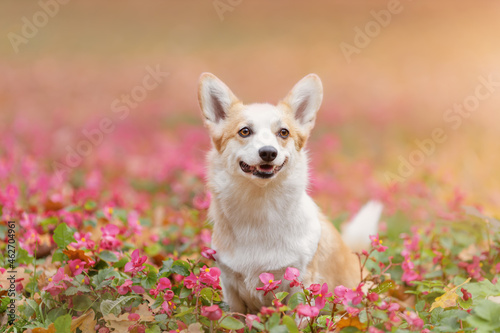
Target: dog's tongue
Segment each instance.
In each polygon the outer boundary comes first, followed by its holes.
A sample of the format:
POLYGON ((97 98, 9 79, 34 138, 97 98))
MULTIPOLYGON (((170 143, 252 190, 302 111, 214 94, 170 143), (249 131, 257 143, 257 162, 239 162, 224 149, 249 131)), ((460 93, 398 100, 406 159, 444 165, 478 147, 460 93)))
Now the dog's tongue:
POLYGON ((263 171, 268 172, 273 170, 273 166, 271 165, 270 165, 264 164, 266 165, 261 165, 260 164, 259 169, 263 171))

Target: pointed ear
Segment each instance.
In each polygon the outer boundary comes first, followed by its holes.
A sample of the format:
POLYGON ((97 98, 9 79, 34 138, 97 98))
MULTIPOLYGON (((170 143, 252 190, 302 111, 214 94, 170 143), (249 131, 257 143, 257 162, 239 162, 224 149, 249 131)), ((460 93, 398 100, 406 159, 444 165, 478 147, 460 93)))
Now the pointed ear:
POLYGON ((199 80, 199 87, 198 96, 201 109, 206 122, 216 124, 225 119, 232 104, 238 102, 237 98, 225 84, 214 75, 210 73, 202 73, 199 80))
POLYGON ((316 114, 319 109, 322 102, 323 94, 323 89, 321 79, 315 74, 309 74, 300 80, 292 89, 288 94, 283 101, 285 103, 289 106, 294 114, 295 119, 304 127, 308 130, 311 130, 314 125, 316 114))

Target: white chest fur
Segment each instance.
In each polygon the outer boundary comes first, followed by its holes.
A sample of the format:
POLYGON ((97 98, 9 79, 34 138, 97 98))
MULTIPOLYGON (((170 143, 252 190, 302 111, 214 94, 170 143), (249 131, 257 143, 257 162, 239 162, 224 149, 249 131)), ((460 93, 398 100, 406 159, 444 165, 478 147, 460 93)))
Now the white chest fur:
POLYGON ((228 175, 223 168, 212 164, 210 182, 213 192, 213 200, 210 210, 210 216, 214 223, 214 231, 213 246, 217 253, 217 261, 244 276, 257 276, 262 273, 292 266, 304 272, 307 265, 313 257, 317 247, 321 231, 317 207, 310 197, 306 194, 307 171, 304 163, 297 163, 295 166, 278 175, 281 179, 276 179, 265 187, 260 187, 241 177, 228 175), (291 173, 296 177, 290 177, 291 173))

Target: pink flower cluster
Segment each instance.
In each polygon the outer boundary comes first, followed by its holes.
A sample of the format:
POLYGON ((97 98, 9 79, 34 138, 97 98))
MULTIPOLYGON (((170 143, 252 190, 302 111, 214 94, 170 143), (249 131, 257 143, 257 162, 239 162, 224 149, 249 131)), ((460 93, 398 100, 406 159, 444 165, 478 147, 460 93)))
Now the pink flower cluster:
POLYGON ((184 278, 184 286, 189 289, 194 289, 197 293, 201 289, 207 286, 216 289, 221 289, 220 282, 220 277, 221 273, 220 269, 216 267, 208 268, 207 266, 203 266, 201 270, 199 275, 195 275, 194 273, 190 273, 188 277, 184 278))
POLYGON ((145 269, 146 268, 142 265, 147 261, 147 256, 144 256, 140 257, 138 248, 137 250, 136 248, 131 255, 131 261, 126 264, 124 268, 124 272, 130 272, 132 276, 133 276, 145 269))

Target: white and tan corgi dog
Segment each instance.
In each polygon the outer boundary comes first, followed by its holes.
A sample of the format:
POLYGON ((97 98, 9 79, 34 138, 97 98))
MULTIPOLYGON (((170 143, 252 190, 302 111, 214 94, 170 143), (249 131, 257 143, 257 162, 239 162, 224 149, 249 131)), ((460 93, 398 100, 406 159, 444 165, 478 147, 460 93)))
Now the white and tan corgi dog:
MULTIPOLYGON (((209 217, 213 224, 212 248, 217 251, 216 260, 222 273, 221 280, 225 299, 232 311, 244 313, 257 312, 264 306, 270 306, 272 294, 265 297, 256 288, 262 286, 259 275, 264 272, 273 273, 276 279, 282 278, 286 268, 290 266, 299 269, 305 285, 327 282, 331 289, 340 284, 349 287, 355 287, 360 281, 359 261, 350 248, 346 246, 338 232, 324 216, 306 192, 308 181, 308 159, 304 147, 315 122, 317 112, 321 105, 323 92, 321 80, 316 74, 309 74, 297 83, 285 98, 275 106, 270 104, 243 104, 222 81, 209 72, 200 76, 199 91, 199 100, 205 123, 212 139, 213 147, 208 156, 208 187, 212 194, 209 217)), ((357 247, 360 239, 368 240, 368 235, 376 233, 376 226, 381 210, 381 204, 373 202, 365 206, 348 233, 349 238, 357 247)), ((287 290, 287 284, 283 283, 280 290, 287 290)))

